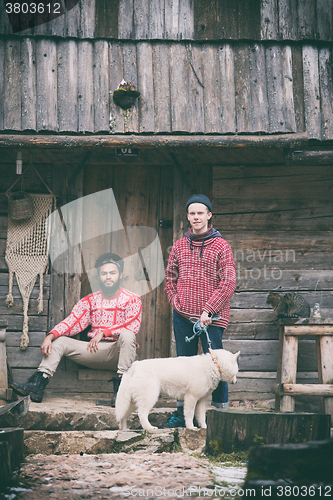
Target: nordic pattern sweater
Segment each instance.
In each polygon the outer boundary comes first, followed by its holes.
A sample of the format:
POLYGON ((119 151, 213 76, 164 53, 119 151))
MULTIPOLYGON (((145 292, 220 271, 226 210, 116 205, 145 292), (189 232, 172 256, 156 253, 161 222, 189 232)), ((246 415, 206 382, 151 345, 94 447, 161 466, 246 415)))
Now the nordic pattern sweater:
POLYGON ((81 299, 74 307, 70 315, 52 329, 50 333, 53 333, 56 338, 63 335, 68 336, 72 336, 84 330, 87 326, 91 325, 91 331, 88 332, 88 336, 92 338, 102 329, 107 340, 117 341, 120 333, 124 329, 130 330, 137 334, 141 325, 142 306, 141 299, 135 294, 121 287, 116 295, 110 299, 104 296, 100 290, 81 299))
POLYGON ((235 264, 230 246, 222 237, 211 238, 204 241, 196 241, 190 238, 188 234, 174 243, 169 258, 165 276, 166 280, 165 290, 167 294, 169 302, 176 311, 188 319, 192 317, 199 318, 204 310, 213 315, 217 315, 221 318, 214 321, 214 325, 226 328, 228 324, 230 309, 230 299, 234 292, 236 284, 235 264))

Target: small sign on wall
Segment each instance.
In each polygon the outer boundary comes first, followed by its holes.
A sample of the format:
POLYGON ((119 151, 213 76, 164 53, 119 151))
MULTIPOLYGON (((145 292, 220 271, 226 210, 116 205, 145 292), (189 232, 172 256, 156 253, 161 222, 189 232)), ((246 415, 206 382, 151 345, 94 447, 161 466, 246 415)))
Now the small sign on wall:
POLYGON ((127 156, 134 157, 140 156, 140 150, 136 148, 116 148, 115 151, 116 156, 124 156, 129 157, 127 156))

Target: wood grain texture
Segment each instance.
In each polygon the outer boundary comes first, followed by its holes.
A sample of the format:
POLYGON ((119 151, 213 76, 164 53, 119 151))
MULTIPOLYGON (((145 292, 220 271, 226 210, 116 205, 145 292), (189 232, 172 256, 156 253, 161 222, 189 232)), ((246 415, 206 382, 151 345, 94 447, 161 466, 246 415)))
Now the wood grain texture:
MULTIPOLYGON (((125 81, 129 81, 133 82, 136 87, 138 86, 138 73, 139 71, 137 59, 137 45, 134 43, 123 44, 123 73, 125 81)), ((138 102, 136 101, 135 105, 124 113, 124 131, 138 133, 139 129, 139 123, 138 102)))
POLYGON ((194 0, 180 0, 178 4, 179 13, 178 32, 178 39, 183 40, 193 39, 194 31, 194 0))
POLYGON ((219 59, 221 94, 221 111, 222 133, 236 133, 236 113, 235 90, 235 78, 234 55, 233 47, 229 44, 224 45, 219 47, 219 59))
POLYGON ((329 48, 318 49, 312 45, 300 47, 243 43, 235 45, 168 43, 87 41, 24 38, 21 43, 17 40, 4 42, 9 52, 3 48, 4 70, 3 79, 4 93, 1 130, 23 130, 76 132, 149 133, 173 132, 201 134, 252 133, 294 133, 308 129, 310 137, 328 139, 333 136, 330 72, 333 64, 329 48), (124 112, 113 104, 112 94, 123 78, 141 86, 146 98, 138 101, 130 111, 124 112))
POLYGON ((261 3, 260 15, 261 19, 260 23, 261 25, 261 40, 276 40, 278 36, 278 0, 263 0, 261 3))
POLYGON ((321 126, 320 103, 319 76, 318 59, 318 49, 309 45, 305 45, 303 48, 303 67, 304 89, 304 98, 305 120, 306 129, 309 133, 309 137, 319 139, 321 136, 321 126))
POLYGON ((319 40, 332 41, 333 37, 332 29, 333 19, 333 5, 332 0, 316 0, 316 5, 317 27, 317 35, 319 40))
POLYGON ((268 115, 269 111, 267 93, 265 48, 261 45, 255 44, 250 46, 249 55, 249 69, 251 93, 251 114, 250 112, 251 131, 256 133, 256 132, 264 130, 269 130, 269 117, 268 115))
POLYGON ((5 58, 4 65, 5 69, 4 88, 4 105, 3 120, 5 129, 14 130, 19 130, 21 127, 21 90, 20 67, 20 39, 13 39, 5 42, 5 58))
POLYGON ((167 133, 171 132, 170 95, 169 74, 170 70, 170 52, 168 47, 163 44, 153 44, 153 73, 154 85, 153 89, 154 97, 154 109, 155 131, 157 133, 167 133))
POLYGON ((314 39, 316 31, 316 11, 315 7, 316 3, 316 0, 308 0, 305 2, 298 2, 297 8, 298 26, 298 37, 302 39, 314 39))
POLYGON ((290 46, 284 46, 281 51, 282 63, 283 91, 285 128, 287 132, 297 132, 295 110, 293 90, 294 89, 293 84, 292 57, 292 50, 290 46))
POLYGON ((78 58, 76 42, 71 40, 58 43, 57 52, 58 76, 58 121, 60 130, 72 132, 76 132, 78 128, 78 67, 77 62, 78 58))
POLYGON ((94 81, 94 114, 95 132, 103 132, 109 130, 109 73, 108 66, 109 62, 108 51, 108 43, 105 41, 96 41, 94 44, 94 51, 93 55, 94 59, 93 71, 94 81))
POLYGON ((5 45, 3 40, 0 40, 0 129, 3 130, 4 128, 4 98, 5 80, 4 75, 5 77, 5 69, 4 65, 5 59, 5 45))
POLYGON ((124 77, 122 44, 117 42, 111 42, 109 45, 109 50, 110 72, 109 76, 110 94, 110 133, 124 133, 124 117, 123 112, 120 107, 115 104, 113 100, 113 93, 118 87, 124 77))
POLYGON ((190 67, 188 69, 189 86, 188 105, 188 129, 190 133, 204 133, 205 131, 204 94, 203 71, 204 65, 202 61, 202 52, 201 47, 189 45, 186 47, 188 63, 190 67))
MULTIPOLYGON (((101 5, 101 1, 95 4, 95 0, 80 0, 80 27, 78 31, 78 36, 85 39, 94 37, 96 32, 96 36, 102 36, 95 27, 99 25, 97 18, 96 13, 97 8, 101 5)), ((117 27, 117 20, 118 16, 115 10, 114 2, 109 0, 107 4, 112 5, 111 15, 117 27)), ((117 37, 117 29, 114 34, 111 29, 111 34, 115 37, 117 37)), ((118 5, 118 1, 116 0, 116 6, 118 5)))
POLYGON ((181 0, 166 0, 165 3, 164 17, 165 19, 165 30, 164 35, 166 39, 176 40, 179 39, 179 11, 181 0))
POLYGON ((137 47, 137 59, 140 70, 138 73, 138 87, 140 90, 140 96, 138 100, 139 122, 139 129, 140 133, 153 133, 155 129, 154 112, 154 88, 153 81, 154 83, 153 70, 153 56, 152 45, 149 43, 141 42, 137 47))
POLYGON ((286 40, 296 40, 298 35, 297 30, 297 0, 278 0, 278 4, 279 34, 281 39, 286 40))
POLYGON ((266 60, 267 82, 268 105, 269 123, 269 129, 271 133, 284 132, 286 131, 284 112, 284 94, 282 90, 283 88, 283 81, 282 64, 281 49, 279 46, 273 45, 266 48, 266 60))
POLYGON ((165 38, 165 20, 164 16, 165 0, 151 0, 148 2, 149 6, 149 15, 148 19, 149 23, 148 36, 147 38, 151 40, 157 39, 161 39, 165 38))
POLYGON ((53 131, 58 131, 58 115, 57 86, 57 63, 56 42, 52 40, 45 40, 47 39, 38 41, 36 48, 37 74, 37 130, 40 131, 44 130, 53 131))
POLYGON ((332 71, 332 48, 323 48, 319 50, 319 80, 320 92, 321 106, 322 138, 325 140, 329 140, 333 138, 333 94, 332 71))
MULTIPOLYGON (((84 6, 86 12, 85 13, 84 17, 86 21, 85 23, 88 37, 104 38, 108 39, 111 38, 118 39, 119 7, 119 0, 97 0, 85 0, 86 4, 84 6), (87 25, 88 21, 90 25, 87 25)), ((83 30, 82 21, 81 22, 81 30, 83 30)))
POLYGON ((234 54, 235 58, 235 92, 236 112, 237 132, 251 132, 250 116, 251 104, 251 99, 250 80, 248 77, 250 71, 249 60, 249 49, 248 45, 242 44, 237 46, 237 49, 234 54))
POLYGON ((22 105, 21 113, 22 125, 21 123, 22 130, 36 130, 36 64, 35 41, 30 39, 22 39, 21 44, 21 83, 22 105))
MULTIPOLYGON (((268 40, 281 41, 290 41, 311 40, 332 41, 332 0, 308 0, 304 3, 293 0, 235 0, 231 2, 227 0, 148 0, 81 0, 78 4, 67 10, 60 17, 46 16, 43 23, 37 23, 41 20, 36 18, 37 26, 17 32, 15 36, 48 36, 52 37, 89 39, 150 40, 188 40, 209 41, 232 40, 239 41, 250 40, 258 42, 268 40)), ((0 33, 6 35, 11 34, 12 30, 5 9, 5 4, 0 4, 0 33)))
POLYGON ((94 89, 93 66, 93 47, 91 43, 84 41, 78 45, 77 61, 78 75, 77 103, 78 111, 77 109, 78 117, 78 132, 94 132, 94 89))
POLYGON ((171 106, 172 132, 180 131, 188 128, 187 104, 188 98, 188 81, 189 65, 187 57, 186 48, 184 45, 175 45, 170 46, 170 82, 171 106))
MULTIPOLYGON (((118 28, 118 39, 135 39, 135 30, 134 19, 135 13, 134 4, 143 2, 140 0, 133 0, 119 0, 118 28)), ((146 22, 146 18, 142 17, 140 20, 140 24, 146 22)))
POLYGON ((204 106, 205 128, 205 133, 221 133, 222 128, 221 111, 220 73, 219 64, 218 53, 215 47, 204 45, 203 47, 202 62, 202 80, 204 88, 204 106))

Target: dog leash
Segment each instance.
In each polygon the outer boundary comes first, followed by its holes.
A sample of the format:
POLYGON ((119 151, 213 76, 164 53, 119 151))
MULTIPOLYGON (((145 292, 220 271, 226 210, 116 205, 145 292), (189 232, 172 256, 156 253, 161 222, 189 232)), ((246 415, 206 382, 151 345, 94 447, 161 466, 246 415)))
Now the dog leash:
MULTIPOLYGON (((194 318, 196 317, 191 317, 190 320, 193 324, 193 331, 194 333, 190 339, 187 335, 185 338, 185 342, 189 342, 195 338, 196 336, 200 336, 202 334, 201 333, 205 332, 207 340, 208 345, 208 349, 211 355, 212 359, 218 370, 221 375, 221 370, 219 365, 218 364, 217 358, 211 346, 211 341, 208 333, 208 329, 206 325, 200 326, 200 319, 194 318)), ((220 316, 212 316, 212 321, 219 319, 220 319, 220 316)))

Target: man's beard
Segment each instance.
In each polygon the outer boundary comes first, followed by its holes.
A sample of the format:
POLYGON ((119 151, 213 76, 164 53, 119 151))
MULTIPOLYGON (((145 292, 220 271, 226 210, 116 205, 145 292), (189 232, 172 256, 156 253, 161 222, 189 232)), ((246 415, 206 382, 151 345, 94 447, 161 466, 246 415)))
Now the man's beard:
POLYGON ((117 281, 110 287, 111 286, 105 286, 103 282, 100 282, 102 291, 105 296, 112 296, 116 294, 119 288, 120 284, 120 276, 117 281))

